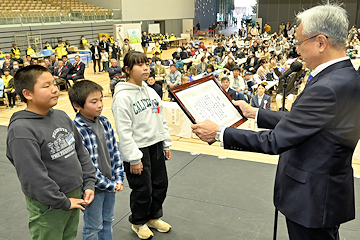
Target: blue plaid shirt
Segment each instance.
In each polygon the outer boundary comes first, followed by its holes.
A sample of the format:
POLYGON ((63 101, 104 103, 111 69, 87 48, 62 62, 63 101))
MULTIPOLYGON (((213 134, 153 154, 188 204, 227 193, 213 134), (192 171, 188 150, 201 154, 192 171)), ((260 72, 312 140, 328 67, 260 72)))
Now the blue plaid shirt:
POLYGON ((96 187, 101 190, 106 190, 110 192, 114 191, 117 183, 123 183, 124 173, 123 165, 112 126, 107 118, 103 116, 98 117, 104 129, 106 136, 106 142, 110 156, 112 172, 112 178, 111 180, 104 176, 103 176, 98 167, 99 163, 98 146, 96 140, 96 136, 91 127, 86 123, 77 115, 74 120, 75 125, 80 133, 84 145, 88 152, 91 159, 96 170, 96 187))

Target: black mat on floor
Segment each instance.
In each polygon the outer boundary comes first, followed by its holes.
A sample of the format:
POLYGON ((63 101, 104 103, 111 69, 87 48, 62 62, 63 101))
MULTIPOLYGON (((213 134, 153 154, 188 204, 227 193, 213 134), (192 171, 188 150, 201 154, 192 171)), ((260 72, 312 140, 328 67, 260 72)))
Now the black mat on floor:
MULTIPOLYGON (((265 240, 272 239, 273 230, 274 210, 272 202, 272 196, 274 177, 276 169, 275 165, 251 162, 232 159, 220 159, 214 156, 202 155, 191 155, 187 152, 172 151, 173 158, 167 163, 169 180, 169 188, 167 198, 164 204, 164 214, 163 219, 171 224, 174 228, 168 233, 154 232, 154 239, 191 240, 201 240, 205 239, 216 240, 246 239, 265 240)), ((6 158, 5 151, 6 127, 0 127, 0 210, 0 239, 25 240, 30 238, 27 226, 27 213, 24 197, 14 168, 6 158)), ((132 240, 138 239, 131 229, 128 221, 129 211, 129 198, 130 190, 125 179, 125 190, 117 194, 114 227, 114 239, 132 240)), ((354 220, 341 226, 340 233, 342 239, 360 239, 360 220, 354 220)), ((284 218, 280 213, 279 222, 278 239, 288 239, 284 218)), ((83 222, 80 218, 79 231, 77 239, 81 239, 81 227, 83 222)), ((359 190, 360 183, 359 179, 355 179, 355 187, 359 190)), ((360 197, 357 191, 356 201, 359 202, 360 197)), ((239 155, 241 159, 241 151, 239 155)))

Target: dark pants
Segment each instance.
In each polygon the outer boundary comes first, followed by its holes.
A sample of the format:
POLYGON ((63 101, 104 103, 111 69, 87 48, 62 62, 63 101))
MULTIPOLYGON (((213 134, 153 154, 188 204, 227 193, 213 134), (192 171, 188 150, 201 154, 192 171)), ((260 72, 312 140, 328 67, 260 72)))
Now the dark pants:
POLYGON ((10 92, 6 92, 10 108, 11 107, 15 105, 16 97, 16 92, 12 93, 10 92))
POLYGON ((73 80, 74 82, 79 79, 83 79, 85 77, 81 75, 82 76, 77 75, 73 77, 72 78, 72 74, 69 74, 67 77, 68 80, 73 80))
POLYGON ((162 217, 163 214, 162 205, 166 197, 168 185, 168 180, 166 168, 165 159, 163 148, 163 142, 159 142, 151 146, 140 149, 143 154, 143 158, 141 159, 143 166, 143 170, 141 175, 134 174, 130 173, 130 163, 124 161, 124 166, 127 180, 132 191, 130 197, 130 201, 131 215, 129 216, 129 220, 132 224, 139 225, 145 224, 147 222, 151 219, 156 219, 162 217))
POLYGON ((101 72, 100 65, 100 61, 102 60, 98 59, 93 59, 93 63, 94 73, 96 73, 96 64, 98 67, 98 72, 100 73, 101 72))
POLYGON ((307 228, 292 221, 287 218, 286 219, 287 226, 288 230, 289 238, 291 240, 339 240, 339 225, 334 227, 328 228, 307 228))

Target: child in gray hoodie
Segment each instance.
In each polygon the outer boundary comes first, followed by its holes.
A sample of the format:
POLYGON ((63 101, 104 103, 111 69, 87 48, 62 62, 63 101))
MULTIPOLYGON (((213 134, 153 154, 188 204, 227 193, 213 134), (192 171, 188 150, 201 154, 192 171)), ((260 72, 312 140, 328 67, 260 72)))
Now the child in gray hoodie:
POLYGON ((132 224, 133 231, 142 239, 147 239, 152 237, 153 233, 148 227, 154 228, 161 232, 170 232, 171 226, 159 218, 163 216, 162 205, 166 197, 168 182, 165 160, 169 160, 172 156, 169 148, 172 144, 166 121, 164 117, 162 102, 158 94, 143 81, 149 77, 150 69, 147 58, 143 53, 132 51, 127 53, 124 59, 124 66, 123 70, 127 78, 127 82, 121 82, 117 84, 113 98, 112 109, 115 120, 116 128, 119 138, 119 149, 124 163, 124 167, 129 185, 132 190, 130 201, 131 213, 129 220, 132 224))
POLYGON ((15 76, 15 87, 22 100, 27 103, 27 108, 12 115, 8 129, 7 142, 7 157, 15 167, 25 196, 29 219, 29 227, 32 239, 43 240, 53 240, 72 239, 76 238, 79 219, 79 209, 85 210, 84 206, 90 204, 94 198, 95 170, 89 155, 84 147, 79 133, 71 119, 62 111, 51 108, 57 104, 59 93, 56 82, 51 74, 45 67, 34 65, 19 70, 15 76))

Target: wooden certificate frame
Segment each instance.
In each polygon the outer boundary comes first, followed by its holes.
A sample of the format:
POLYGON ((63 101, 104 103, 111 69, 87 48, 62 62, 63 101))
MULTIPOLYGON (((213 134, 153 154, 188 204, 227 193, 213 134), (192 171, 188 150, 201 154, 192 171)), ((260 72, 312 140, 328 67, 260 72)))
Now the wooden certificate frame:
POLYGON ((239 107, 234 105, 231 98, 215 78, 215 77, 211 75, 201 79, 170 89, 171 93, 178 103, 180 107, 194 125, 198 121, 200 122, 209 119, 219 125, 222 126, 235 128, 239 126, 247 120, 243 115, 239 107))

